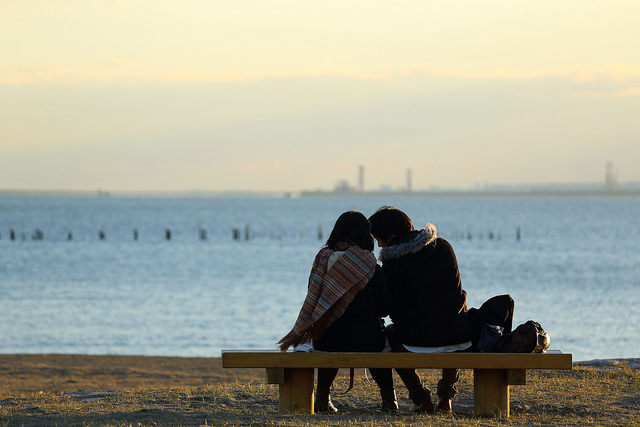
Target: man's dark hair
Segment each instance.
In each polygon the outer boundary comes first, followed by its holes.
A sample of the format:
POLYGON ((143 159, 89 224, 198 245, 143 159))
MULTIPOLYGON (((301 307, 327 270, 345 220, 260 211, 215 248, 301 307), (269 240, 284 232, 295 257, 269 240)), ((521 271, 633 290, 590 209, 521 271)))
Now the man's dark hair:
POLYGON ((381 206, 369 219, 371 226, 371 233, 376 237, 388 241, 393 237, 399 237, 406 233, 414 230, 414 229, 411 219, 402 211, 394 207, 386 206, 381 206))

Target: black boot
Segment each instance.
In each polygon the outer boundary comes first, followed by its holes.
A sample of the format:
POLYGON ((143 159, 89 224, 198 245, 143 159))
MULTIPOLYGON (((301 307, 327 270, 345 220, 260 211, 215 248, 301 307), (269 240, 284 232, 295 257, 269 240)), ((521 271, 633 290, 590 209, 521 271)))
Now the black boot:
POLYGON ((420 404, 416 403, 414 407, 412 408, 411 412, 414 413, 433 413, 434 411, 434 406, 429 396, 428 398, 421 403, 420 404))
POLYGON ((451 402, 452 404, 452 399, 444 398, 439 398, 437 402, 437 405, 435 409, 436 411, 445 412, 452 412, 452 407, 451 402))
POLYGON ((316 394, 314 405, 314 413, 334 413, 338 411, 332 404, 329 391, 331 390, 327 388, 318 388, 316 394))
POLYGON ((382 403, 381 410, 387 412, 396 412, 398 409, 398 404, 394 388, 389 390, 380 390, 381 395, 382 399, 382 403))

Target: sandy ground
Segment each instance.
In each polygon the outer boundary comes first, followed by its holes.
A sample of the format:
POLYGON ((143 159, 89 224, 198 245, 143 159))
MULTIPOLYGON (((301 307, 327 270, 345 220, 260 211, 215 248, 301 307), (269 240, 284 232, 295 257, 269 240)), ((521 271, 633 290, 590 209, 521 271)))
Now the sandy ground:
MULTIPOLYGON (((126 356, 49 355, 8 355, 0 354, 0 393, 13 393, 60 392, 115 389, 120 390, 131 390, 144 387, 164 387, 197 386, 238 381, 245 383, 265 381, 265 369, 230 369, 222 368, 220 358, 201 358, 126 356)), ((640 359, 613 359, 611 360, 596 360, 577 363, 598 368, 614 368, 621 364, 634 369, 640 369, 640 359)))
POLYGON ((89 390, 126 389, 130 390, 143 387, 197 386, 225 382, 239 381, 243 382, 264 381, 266 372, 262 369, 222 369, 220 358, 192 358, 170 357, 60 355, 0 355, 0 392, 11 393, 58 392, 89 390))

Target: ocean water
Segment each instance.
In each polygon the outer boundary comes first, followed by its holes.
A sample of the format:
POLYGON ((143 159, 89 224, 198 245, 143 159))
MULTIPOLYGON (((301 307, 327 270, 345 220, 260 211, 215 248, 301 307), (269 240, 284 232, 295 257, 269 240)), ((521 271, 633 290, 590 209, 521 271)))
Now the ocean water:
POLYGON ((340 213, 353 208, 369 215, 382 205, 394 205, 406 211, 417 227, 432 221, 455 248, 469 307, 477 307, 494 295, 510 293, 515 301, 515 325, 531 319, 539 321, 551 336, 551 348, 573 353, 575 360, 640 357, 639 329, 640 319, 640 197, 468 196, 388 196, 223 197, 163 198, 105 197, 0 197, 0 353, 53 353, 219 357, 221 349, 270 348, 291 328, 304 298, 311 263, 340 213))

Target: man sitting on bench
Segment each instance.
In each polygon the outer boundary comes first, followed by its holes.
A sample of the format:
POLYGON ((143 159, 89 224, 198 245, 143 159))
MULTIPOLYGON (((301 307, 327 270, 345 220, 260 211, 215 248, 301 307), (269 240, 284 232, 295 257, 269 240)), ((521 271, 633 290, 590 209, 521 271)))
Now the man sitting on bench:
MULTIPOLYGON (((429 222, 423 230, 415 230, 411 220, 405 213, 396 208, 386 206, 381 208, 370 217, 371 231, 381 249, 379 257, 392 294, 393 308, 390 316, 393 324, 387 327, 388 338, 393 350, 401 352, 412 351, 439 352, 464 350, 472 346, 467 314, 466 293, 462 287, 457 261, 453 248, 445 239, 438 237, 436 227, 429 222)), ((451 412, 451 402, 457 391, 455 384, 458 380, 458 369, 443 369, 437 388, 438 399, 435 409, 431 400, 429 388, 424 387, 415 369, 405 368, 395 370, 403 381, 415 406, 412 411, 418 413, 440 411, 451 412)))

